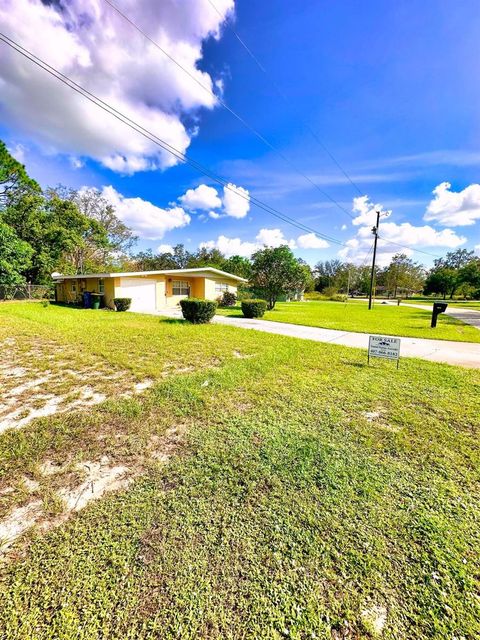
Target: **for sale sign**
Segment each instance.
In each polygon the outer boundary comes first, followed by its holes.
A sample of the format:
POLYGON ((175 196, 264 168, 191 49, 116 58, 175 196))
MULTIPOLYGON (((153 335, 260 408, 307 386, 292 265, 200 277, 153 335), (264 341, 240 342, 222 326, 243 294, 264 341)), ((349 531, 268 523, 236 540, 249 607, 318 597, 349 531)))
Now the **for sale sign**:
POLYGON ((395 360, 398 362, 400 354, 400 345, 401 341, 400 338, 396 338, 388 336, 369 336, 368 358, 373 357, 383 358, 395 360))

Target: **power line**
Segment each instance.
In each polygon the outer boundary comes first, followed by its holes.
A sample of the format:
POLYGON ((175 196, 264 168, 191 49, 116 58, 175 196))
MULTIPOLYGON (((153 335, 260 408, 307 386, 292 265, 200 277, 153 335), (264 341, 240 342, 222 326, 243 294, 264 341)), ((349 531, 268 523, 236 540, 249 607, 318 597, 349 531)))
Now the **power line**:
POLYGON ((103 0, 107 4, 168 58, 174 64, 184 72, 198 85, 205 91, 211 95, 221 105, 236 118, 264 144, 283 159, 293 170, 306 180, 325 197, 336 206, 344 213, 352 219, 354 216, 334 198, 324 190, 313 180, 308 175, 304 173, 281 151, 251 125, 240 115, 229 106, 224 100, 205 85, 180 63, 130 18, 124 13, 110 0, 103 0))
POLYGON ((231 186, 229 181, 213 172, 210 168, 206 167, 177 149, 149 130, 144 127, 92 93, 9 37, 0 32, 0 40, 64 84, 144 137, 174 156, 179 160, 187 163, 201 173, 248 202, 251 202, 261 209, 275 217, 303 231, 309 232, 334 244, 346 246, 343 241, 323 233, 296 220, 253 196, 246 196, 231 186))
MULTIPOLYGON (((239 197, 253 204, 273 216, 303 231, 309 232, 330 242, 342 246, 347 246, 343 241, 321 232, 292 218, 286 214, 251 195, 246 196, 230 186, 229 181, 217 174, 212 170, 177 149, 155 134, 121 112, 114 107, 80 85, 6 35, 0 32, 0 38, 6 44, 70 88, 89 100, 108 113, 181 161, 187 163, 201 173, 235 194, 239 197)), ((440 256, 394 242, 379 236, 384 241, 391 244, 436 258, 440 256)))
POLYGON ((424 254, 428 256, 436 258, 442 257, 437 254, 433 254, 425 251, 404 245, 401 244, 390 240, 385 239, 384 237, 379 235, 378 238, 387 243, 388 244, 395 245, 402 248, 414 251, 415 252, 424 254))
MULTIPOLYGON (((270 83, 277 93, 286 104, 291 104, 291 100, 287 96, 279 87, 275 81, 270 77, 267 70, 250 48, 241 37, 229 21, 226 26, 234 35, 241 45, 265 76, 269 77, 270 83)), ((304 127, 337 167, 348 181, 360 195, 364 195, 363 192, 332 153, 322 141, 319 136, 305 120, 299 120, 304 127)), ((223 20, 223 16, 212 0, 207 0, 218 14, 223 20)))
MULTIPOLYGON (((264 75, 269 78, 270 83, 277 93, 288 105, 292 102, 285 93, 281 90, 277 84, 271 77, 264 65, 260 61, 230 22, 227 22, 227 27, 234 35, 238 41, 264 75)), ((334 155, 327 147, 306 120, 299 120, 320 146, 359 194, 364 196, 364 193, 347 172, 334 155)), ((397 243, 385 240, 380 234, 378 238, 388 243, 397 245, 402 248, 411 250, 432 257, 438 258, 439 256, 434 254, 397 243)), ((223 16, 212 0, 207 0, 212 7, 222 19, 223 16)), ((349 216, 353 219, 354 216, 349 216)))

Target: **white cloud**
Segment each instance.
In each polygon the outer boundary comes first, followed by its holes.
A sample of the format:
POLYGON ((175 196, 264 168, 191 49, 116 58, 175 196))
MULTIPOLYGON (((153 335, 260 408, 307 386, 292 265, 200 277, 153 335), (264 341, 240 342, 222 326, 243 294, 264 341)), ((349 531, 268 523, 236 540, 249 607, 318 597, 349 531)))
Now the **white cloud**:
POLYGON ((448 182, 443 182, 433 190, 434 197, 429 204, 425 214, 424 219, 428 221, 434 221, 443 226, 462 226, 473 225, 476 221, 480 219, 480 184, 472 184, 468 186, 463 190, 459 192, 455 192, 451 190, 451 184, 448 182))
MULTIPOLYGON (((372 253, 371 253, 373 238, 363 238, 355 237, 345 242, 346 246, 337 253, 343 260, 359 265, 371 265, 372 253)), ((379 240, 377 250, 376 264, 380 266, 387 266, 390 262, 394 255, 401 252, 409 257, 413 255, 413 251, 408 248, 402 248, 388 244, 379 240)))
POLYGON ((176 228, 184 227, 190 223, 190 217, 183 208, 176 206, 168 209, 164 209, 156 206, 150 202, 139 198, 128 198, 122 195, 111 186, 104 186, 101 191, 102 195, 115 209, 116 215, 141 238, 154 240, 162 238, 165 233, 176 228))
POLYGON ((341 229, 343 231, 344 231, 348 228, 346 224, 342 224, 341 229))
POLYGON ((20 143, 16 143, 16 144, 8 148, 9 153, 19 162, 22 164, 26 163, 25 162, 25 157, 26 147, 20 143))
MULTIPOLYGON (((195 130, 188 131, 183 123, 183 116, 195 117, 200 108, 214 108, 217 99, 197 84, 104 2, 97 0, 70 0, 66 2, 42 2, 38 0, 0 0, 2 31, 114 107, 184 153, 195 130)), ((64 153, 78 158, 89 157, 118 172, 129 174, 139 171, 171 166, 179 162, 173 156, 83 98, 16 52, 4 45, 0 70, 0 105, 3 123, 31 137, 48 153, 64 153)), ((211 90, 214 82, 209 74, 199 69, 203 43, 210 36, 219 38, 221 25, 234 6, 234 0, 216 0, 214 8, 208 0, 184 0, 177 2, 162 0, 130 0, 121 6, 127 16, 157 42, 201 83, 211 90)))
MULTIPOLYGON (((427 247, 443 247, 454 248, 466 242, 466 238, 462 236, 458 236, 452 229, 445 229, 438 231, 429 225, 419 226, 415 226, 409 223, 405 223, 397 224, 393 222, 383 222, 380 227, 379 234, 382 238, 403 244, 414 246, 420 245, 427 247)), ((367 236, 371 236, 371 229, 367 228, 363 228, 359 230, 359 235, 363 232, 367 236)))
POLYGON ((220 219, 222 217, 221 214, 218 213, 214 211, 210 211, 208 215, 209 215, 210 218, 215 219, 220 219))
POLYGON ((256 240, 259 246, 277 247, 283 245, 288 245, 292 249, 296 247, 296 243, 294 239, 287 240, 284 236, 282 231, 278 228, 270 229, 262 228, 256 236, 256 240))
POLYGON ((311 248, 325 248, 329 244, 318 238, 312 234, 307 234, 300 236, 297 240, 285 238, 283 232, 277 228, 270 229, 262 228, 257 234, 254 241, 242 241, 239 237, 231 238, 221 234, 216 240, 211 240, 200 244, 200 248, 204 247, 210 249, 217 248, 228 257, 235 255, 240 255, 246 257, 250 257, 252 253, 266 246, 273 247, 277 247, 281 245, 286 245, 293 249, 297 247, 308 249, 311 248), (322 242, 321 246, 316 241, 322 242))
POLYGON ((200 244, 199 247, 210 249, 216 248, 226 255, 227 258, 234 255, 238 255, 246 257, 250 257, 259 247, 258 243, 254 242, 247 242, 243 241, 239 238, 231 238, 221 235, 215 240, 211 240, 200 244))
MULTIPOLYGON (((377 251, 377 263, 381 266, 386 266, 394 255, 401 252, 409 256, 413 255, 412 247, 431 247, 454 248, 466 243, 466 238, 458 235, 451 229, 444 229, 439 231, 428 225, 416 226, 406 222, 399 224, 382 219, 379 230, 379 237, 377 251)), ((366 255, 371 249, 373 241, 372 227, 376 221, 376 212, 381 205, 372 205, 367 196, 354 198, 353 209, 359 215, 351 221, 356 226, 361 225, 355 236, 346 242, 346 246, 338 252, 343 259, 359 264, 364 262, 366 255)))
POLYGON ((383 208, 381 204, 372 204, 366 195, 353 198, 353 203, 352 212, 359 214, 351 221, 355 225, 368 225, 373 226, 376 222, 376 215, 378 210, 383 211, 383 208))
POLYGON ((206 210, 218 208, 220 207, 222 203, 216 189, 204 184, 202 184, 194 189, 188 189, 186 193, 179 198, 180 203, 186 208, 190 210, 206 210))
POLYGON ((85 162, 81 159, 74 156, 70 156, 69 160, 71 167, 75 169, 79 169, 83 167, 85 162))
POLYGON ((248 190, 230 183, 224 188, 223 201, 224 210, 227 215, 238 219, 243 218, 246 216, 250 208, 250 196, 248 190))
POLYGON ((314 233, 310 233, 302 235, 297 238, 297 244, 299 248, 306 249, 321 249, 329 247, 329 243, 323 239, 319 237, 314 233))
POLYGON ((174 249, 171 245, 167 244, 160 244, 157 248, 157 252, 158 254, 167 253, 172 254, 174 253, 174 249))

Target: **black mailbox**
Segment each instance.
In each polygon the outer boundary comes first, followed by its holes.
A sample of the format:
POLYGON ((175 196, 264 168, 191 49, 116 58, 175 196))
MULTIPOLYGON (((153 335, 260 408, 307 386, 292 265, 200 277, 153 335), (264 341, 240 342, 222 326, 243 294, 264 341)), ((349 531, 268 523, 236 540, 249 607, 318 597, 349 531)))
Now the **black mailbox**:
POLYGON ((437 317, 440 313, 444 313, 446 310, 448 306, 448 304, 444 302, 434 302, 433 304, 433 308, 431 322, 431 328, 436 327, 437 321, 437 317))

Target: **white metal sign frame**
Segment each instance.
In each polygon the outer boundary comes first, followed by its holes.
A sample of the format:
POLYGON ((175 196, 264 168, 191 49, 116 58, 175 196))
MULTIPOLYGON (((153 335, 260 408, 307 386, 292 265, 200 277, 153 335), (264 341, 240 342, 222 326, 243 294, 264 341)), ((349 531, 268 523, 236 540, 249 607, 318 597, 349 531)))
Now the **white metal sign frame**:
POLYGON ((368 364, 370 361, 370 357, 376 357, 385 359, 396 360, 398 370, 399 363, 401 339, 389 336, 370 335, 369 337, 368 352, 368 364))

